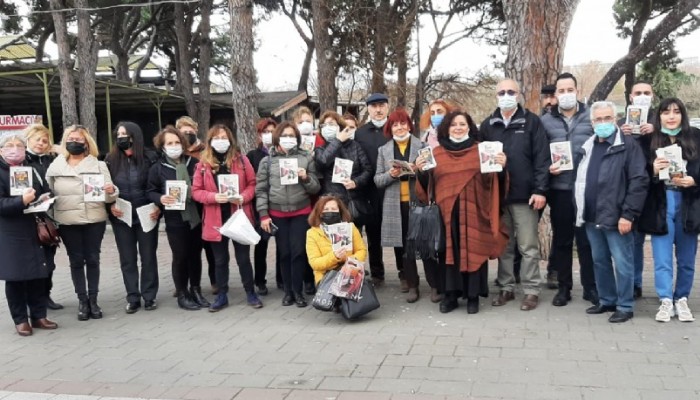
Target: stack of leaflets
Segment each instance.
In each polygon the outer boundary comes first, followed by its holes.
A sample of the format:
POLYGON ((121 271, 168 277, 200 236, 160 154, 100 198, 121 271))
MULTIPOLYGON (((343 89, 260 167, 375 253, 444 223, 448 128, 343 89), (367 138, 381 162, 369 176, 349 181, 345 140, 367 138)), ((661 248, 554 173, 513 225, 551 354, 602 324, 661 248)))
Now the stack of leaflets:
POLYGON ((281 185, 291 185, 299 183, 298 172, 298 160, 295 158, 289 158, 287 159, 280 159, 279 163, 280 169, 280 177, 281 185))
POLYGON ((84 202, 105 202, 105 193, 104 189, 105 183, 105 179, 104 175, 100 174, 87 174, 83 176, 83 182, 84 202))
POLYGON ((561 171, 574 170, 571 145, 571 141, 565 141, 563 142, 558 142, 550 143, 550 149, 552 165, 556 167, 561 171))
POLYGON ((354 162, 350 160, 340 158, 336 158, 333 169, 332 182, 335 183, 344 183, 351 179, 352 171, 353 166, 354 162))
POLYGON ((632 133, 637 135, 640 134, 640 130, 641 126, 647 123, 648 111, 648 107, 630 105, 627 108, 626 120, 626 124, 632 126, 632 133))
POLYGON ((480 161, 480 169, 482 173, 499 172, 503 170, 501 165, 495 162, 495 158, 503 149, 503 143, 498 141, 486 141, 478 144, 479 157, 480 161))
POLYGON ((686 171, 686 162, 682 157, 682 149, 676 144, 674 144, 666 147, 657 149, 656 154, 657 158, 662 158, 668 161, 670 165, 668 168, 662 169, 659 172, 659 180, 670 180, 671 178, 684 176, 686 171))
POLYGON ((21 167, 15 166, 10 168, 10 196, 22 196, 26 190, 33 188, 33 180, 32 167, 21 167))
POLYGON ((166 194, 174 198, 176 203, 169 205, 165 205, 165 210, 185 210, 186 206, 187 192, 187 185, 186 181, 182 180, 166 180, 166 194))
POLYGON ((419 156, 423 157, 424 160, 425 158, 426 163, 422 168, 423 171, 427 171, 427 170, 435 168, 437 165, 436 161, 434 157, 432 148, 428 146, 423 148, 419 150, 419 156))

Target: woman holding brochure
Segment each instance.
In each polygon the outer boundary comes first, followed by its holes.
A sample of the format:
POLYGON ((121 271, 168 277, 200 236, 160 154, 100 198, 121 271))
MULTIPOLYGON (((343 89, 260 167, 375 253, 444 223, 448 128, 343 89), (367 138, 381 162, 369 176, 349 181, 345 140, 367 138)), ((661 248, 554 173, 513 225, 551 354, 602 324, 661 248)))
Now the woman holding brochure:
MULTIPOLYGON (((200 161, 196 167, 192 187, 192 197, 203 205, 203 216, 202 239, 209 242, 214 254, 216 281, 219 291, 216 298, 209 308, 209 312, 216 312, 228 306, 229 257, 229 239, 217 231, 237 210, 242 209, 248 219, 254 224, 252 205, 255 194, 255 172, 247 157, 241 153, 231 130, 224 125, 218 124, 208 130, 204 152, 200 161)), ((263 304, 255 292, 253 267, 250 258, 250 246, 233 242, 235 256, 248 304, 254 308, 262 308, 263 304)))
POLYGON ((201 293, 202 261, 201 256, 203 244, 202 240, 201 207, 191 199, 192 187, 191 183, 198 160, 191 156, 185 154, 185 147, 188 143, 184 135, 178 130, 171 126, 167 126, 157 134, 153 141, 155 148, 161 150, 161 159, 150 168, 148 180, 148 199, 163 211, 166 233, 172 254, 172 275, 177 294, 177 303, 180 308, 186 310, 197 310, 210 307, 210 303, 201 293), (185 210, 169 210, 164 208, 175 203, 175 199, 166 193, 167 181, 183 181, 187 184, 185 210))
POLYGON ((73 283, 79 301, 78 320, 83 321, 102 318, 102 311, 97 302, 99 287, 100 265, 100 250, 108 216, 105 205, 115 202, 119 194, 117 187, 112 183, 111 176, 106 164, 97 160, 98 148, 91 134, 82 125, 73 125, 66 128, 63 133, 62 148, 66 150, 54 160, 47 171, 46 178, 50 188, 57 198, 54 204, 54 218, 60 225, 59 230, 68 255, 73 283))
MULTIPOLYGON (((157 309, 156 300, 159 284, 157 256, 158 234, 157 226, 146 233, 142 227, 135 210, 150 203, 147 194, 148 171, 156 158, 155 153, 144 150, 144 141, 141 128, 135 123, 126 121, 118 123, 114 132, 115 143, 105 159, 114 183, 120 188, 119 199, 110 206, 110 220, 113 230, 120 261, 121 270, 126 293, 126 314, 132 314, 140 310, 142 297, 145 310, 149 311, 157 309), (141 260, 140 275, 138 263, 139 256, 141 260)), ((151 219, 157 221, 160 216, 160 210, 154 209, 150 215, 151 219)))
POLYGON ((700 180, 700 130, 690 126, 687 111, 682 101, 676 98, 667 98, 661 102, 653 119, 654 131, 649 135, 643 136, 640 143, 649 146, 651 159, 648 169, 652 175, 652 179, 644 208, 638 223, 638 231, 651 234, 652 250, 654 262, 655 288, 661 304, 655 317, 656 321, 667 322, 674 316, 678 316, 679 321, 688 322, 695 320, 687 302, 693 285, 698 236, 700 232, 700 189, 697 184, 700 180), (676 276, 674 289, 674 271, 673 264, 674 246, 676 258, 676 276), (684 172, 680 165, 687 162, 684 172), (669 156, 675 152, 677 157, 669 156))

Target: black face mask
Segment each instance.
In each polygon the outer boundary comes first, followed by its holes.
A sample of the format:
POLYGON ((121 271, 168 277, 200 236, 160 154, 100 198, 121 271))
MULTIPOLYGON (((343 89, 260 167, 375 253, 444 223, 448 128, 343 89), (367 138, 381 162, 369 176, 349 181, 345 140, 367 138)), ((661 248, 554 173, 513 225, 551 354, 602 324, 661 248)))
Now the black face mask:
POLYGON ((190 145, 194 145, 197 141, 197 136, 193 134, 187 134, 188 141, 190 145))
POLYGON ((326 225, 330 225, 342 222, 341 216, 341 212, 323 212, 320 216, 321 221, 326 225))
POLYGON ((68 152, 72 155, 77 155, 84 154, 86 149, 86 145, 85 143, 73 142, 67 142, 65 147, 68 152))
POLYGON ((130 138, 128 137, 118 137, 116 140, 117 147, 121 150, 124 151, 129 149, 132 147, 132 143, 130 138))

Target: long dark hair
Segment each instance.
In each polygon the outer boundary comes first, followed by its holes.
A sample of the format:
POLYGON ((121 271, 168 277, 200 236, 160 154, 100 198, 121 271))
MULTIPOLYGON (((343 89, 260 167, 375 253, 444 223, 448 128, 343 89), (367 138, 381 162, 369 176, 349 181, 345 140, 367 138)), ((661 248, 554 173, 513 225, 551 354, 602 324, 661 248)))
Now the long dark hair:
POLYGON ((113 145, 111 150, 107 155, 105 160, 109 166, 111 176, 116 176, 124 167, 125 169, 129 157, 115 145, 119 128, 124 127, 129 138, 130 136, 132 143, 132 154, 131 158, 137 166, 144 166, 144 142, 142 130, 136 123, 128 121, 121 121, 116 126, 113 132, 113 145))
POLYGON ((469 129, 468 136, 477 141, 481 141, 478 129, 473 119, 467 112, 460 109, 456 109, 446 114, 443 120, 437 128, 437 134, 438 138, 449 138, 449 129, 454 119, 458 116, 462 116, 466 119, 469 129))
POLYGON ((653 155, 658 148, 669 146, 671 143, 669 136, 661 132, 661 116, 662 112, 669 110, 672 105, 676 105, 681 113, 681 130, 676 137, 676 141, 681 148, 683 156, 686 160, 695 160, 698 156, 698 147, 696 142, 697 138, 691 137, 692 133, 686 108, 681 100, 677 98, 667 98, 662 100, 653 119, 654 131, 651 135, 650 149, 653 155))

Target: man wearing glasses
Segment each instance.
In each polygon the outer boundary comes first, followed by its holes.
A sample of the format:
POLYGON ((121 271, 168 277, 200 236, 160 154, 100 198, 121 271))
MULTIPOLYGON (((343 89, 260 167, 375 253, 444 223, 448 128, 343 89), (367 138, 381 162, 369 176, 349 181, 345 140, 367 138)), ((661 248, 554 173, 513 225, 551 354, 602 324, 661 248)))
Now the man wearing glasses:
POLYGON ((543 126, 538 116, 519 105, 520 87, 513 79, 505 79, 498 83, 496 90, 498 106, 491 116, 485 119, 480 126, 480 141, 499 141, 503 143, 503 151, 508 159, 506 169, 509 176, 509 185, 507 195, 504 202, 503 219, 509 231, 509 242, 504 253, 499 259, 497 283, 501 288, 499 295, 493 300, 492 305, 501 306, 514 299, 514 290, 516 282, 514 271, 514 261, 516 250, 522 255, 520 276, 523 289, 525 295, 521 304, 521 310, 528 311, 537 308, 540 289, 541 276, 539 268, 540 253, 538 235, 539 210, 545 208, 548 186, 550 159, 548 140, 543 126))
POLYGON ((591 107, 591 120, 595 134, 584 143, 575 185, 575 196, 577 209, 576 226, 584 226, 591 245, 599 303, 585 310, 589 314, 600 314, 614 312, 608 320, 612 323, 624 323, 633 317, 634 302, 633 291, 634 280, 632 223, 641 213, 646 197, 649 180, 646 170, 646 159, 636 140, 623 134, 615 123, 615 105, 610 102, 596 102, 591 107))

